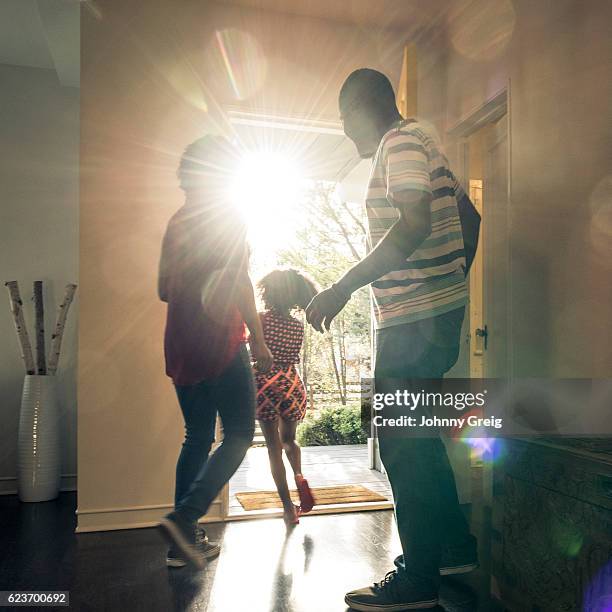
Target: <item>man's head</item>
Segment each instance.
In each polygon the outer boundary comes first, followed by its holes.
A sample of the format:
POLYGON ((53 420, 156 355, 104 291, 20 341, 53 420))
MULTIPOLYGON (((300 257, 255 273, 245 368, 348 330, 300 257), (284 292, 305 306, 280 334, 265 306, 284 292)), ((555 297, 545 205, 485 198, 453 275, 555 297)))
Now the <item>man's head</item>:
POLYGON ((394 91, 388 78, 384 74, 371 69, 363 68, 355 71, 348 76, 341 89, 339 96, 339 108, 345 134, 354 142, 359 154, 362 158, 372 157, 376 151, 383 135, 395 121, 402 118, 396 104, 394 91))
POLYGON ((223 137, 209 134, 196 140, 187 146, 181 157, 177 173, 181 188, 187 193, 207 192, 212 195, 227 187, 229 177, 236 163, 236 155, 230 143, 223 137))

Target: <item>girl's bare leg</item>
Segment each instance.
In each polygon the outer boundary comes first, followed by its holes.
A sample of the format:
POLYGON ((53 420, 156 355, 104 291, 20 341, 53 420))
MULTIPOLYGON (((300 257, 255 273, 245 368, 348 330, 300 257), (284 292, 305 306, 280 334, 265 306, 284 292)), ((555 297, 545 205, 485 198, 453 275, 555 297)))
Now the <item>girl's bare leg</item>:
POLYGON ((293 469, 294 475, 301 475, 301 449, 296 440, 296 431, 299 421, 287 421, 281 418, 279 422, 280 440, 285 451, 288 459, 293 469))
POLYGON ((296 512, 295 507, 291 499, 286 478, 286 473, 282 457, 282 445, 279 433, 279 428, 278 421, 272 422, 260 421, 260 425, 266 442, 272 474, 280 497, 282 502, 285 516, 286 519, 293 519, 296 512))
POLYGON ((296 431, 299 421, 286 421, 281 418, 279 427, 281 442, 289 460, 293 470, 300 498, 300 513, 306 513, 311 511, 315 503, 315 501, 308 483, 302 474, 301 459, 301 449, 296 440, 296 431))

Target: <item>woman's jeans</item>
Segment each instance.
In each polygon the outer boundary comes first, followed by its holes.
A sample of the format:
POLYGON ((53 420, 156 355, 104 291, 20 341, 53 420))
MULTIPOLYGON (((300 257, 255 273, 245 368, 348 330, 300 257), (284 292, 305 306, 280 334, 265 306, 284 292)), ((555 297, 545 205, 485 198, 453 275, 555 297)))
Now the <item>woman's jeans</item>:
MULTIPOLYGON (((379 433, 379 445, 381 458, 387 472, 394 496, 396 520, 403 551, 404 566, 400 568, 400 578, 416 580, 436 588, 439 582, 440 555, 443 548, 461 547, 472 540, 467 523, 459 506, 454 476, 443 442, 434 431, 431 437, 387 436, 382 429, 379 433)), ((419 379, 439 379, 440 385, 443 376, 454 364, 458 358, 460 333, 464 312, 463 308, 441 315, 413 323, 395 326, 377 331, 375 375, 375 392, 392 393, 397 389, 420 389, 419 379)), ((418 410, 413 415, 421 419, 418 410)))
POLYGON ((176 468, 175 508, 184 519, 194 522, 204 515, 220 491, 238 468, 252 442, 254 431, 255 393, 253 374, 247 349, 244 344, 236 357, 222 374, 216 379, 189 386, 175 386, 184 419, 186 433, 176 468), (216 414, 220 416, 223 428, 223 441, 213 454, 209 455, 215 436, 216 414))

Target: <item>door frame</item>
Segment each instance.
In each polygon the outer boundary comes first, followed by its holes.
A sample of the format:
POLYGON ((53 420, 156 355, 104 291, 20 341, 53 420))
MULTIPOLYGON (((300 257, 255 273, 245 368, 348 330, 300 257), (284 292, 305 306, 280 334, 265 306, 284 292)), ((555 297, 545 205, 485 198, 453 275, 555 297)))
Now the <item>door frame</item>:
MULTIPOLYGON (((468 113, 446 131, 446 135, 450 142, 454 142, 456 166, 458 177, 463 185, 468 186, 469 169, 468 138, 489 124, 493 124, 505 118, 507 125, 507 190, 508 212, 510 214, 512 198, 512 155, 511 106, 511 84, 509 78, 505 86, 486 100, 478 107, 468 113)), ((508 335, 508 377, 513 378, 513 353, 512 312, 510 299, 507 331, 508 335)), ((512 296, 512 259, 508 256, 507 296, 512 296)), ((510 219, 508 214, 508 240, 507 249, 511 251, 511 242, 510 219)), ((486 277, 486 261, 483 273, 486 277)), ((471 341, 469 346, 471 354, 472 347, 471 341)), ((484 206, 486 212, 486 200, 484 206)), ((472 333, 471 328, 468 333, 472 333)))
MULTIPOLYGON (((469 185, 469 161, 468 138, 484 127, 505 118, 507 134, 507 203, 508 243, 506 247, 511 254, 511 243, 512 237, 510 219, 512 200, 512 146, 511 113, 511 84, 508 78, 505 87, 486 100, 483 104, 466 115, 445 132, 450 140, 455 142, 458 177, 464 185, 469 185)), ((493 465, 485 462, 483 476, 483 502, 491 508, 493 497, 493 465)), ((508 339, 507 365, 509 378, 513 378, 513 335, 512 324, 513 318, 510 298, 507 327, 508 339)), ((512 261, 509 255, 508 260, 508 273, 506 289, 508 297, 512 295, 512 261)), ((487 276, 486 262, 483 262, 483 282, 487 276)), ((471 356, 472 347, 471 338, 472 330, 470 329, 469 351, 471 356)), ((486 212, 486 198, 482 212, 486 212)), ((483 307, 486 313, 486 302, 483 307)), ((486 359, 486 352, 483 358, 486 359)))

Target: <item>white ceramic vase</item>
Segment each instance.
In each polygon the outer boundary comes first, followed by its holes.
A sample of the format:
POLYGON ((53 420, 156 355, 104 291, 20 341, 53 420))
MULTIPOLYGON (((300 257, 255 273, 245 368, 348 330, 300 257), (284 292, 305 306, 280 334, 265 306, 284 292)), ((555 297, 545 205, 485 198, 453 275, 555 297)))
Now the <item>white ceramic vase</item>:
POLYGON ((59 494, 61 470, 59 413, 56 395, 56 377, 44 375, 26 375, 23 388, 18 437, 18 491, 20 500, 24 502, 36 502, 54 499, 59 494))

